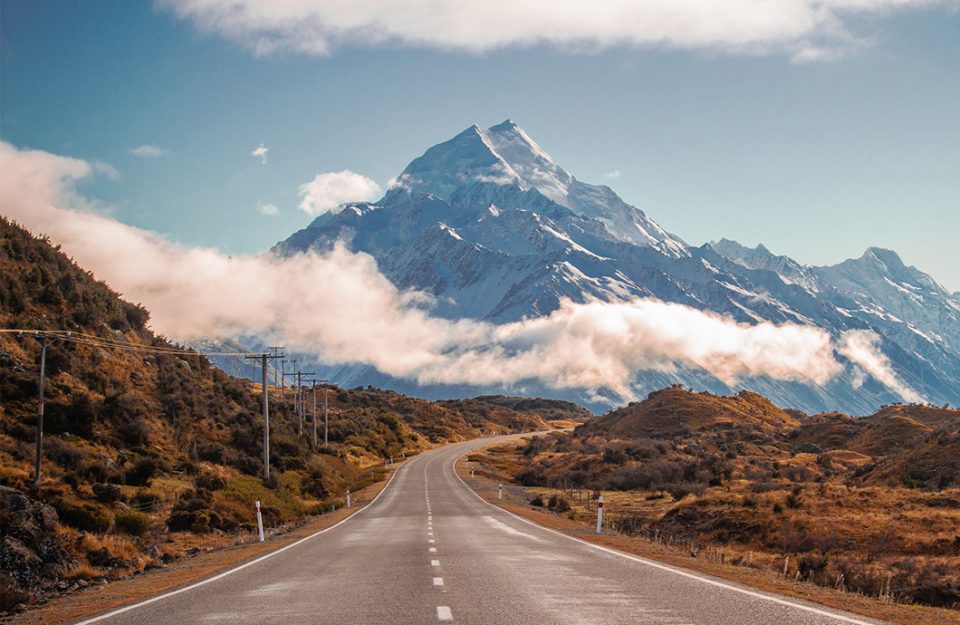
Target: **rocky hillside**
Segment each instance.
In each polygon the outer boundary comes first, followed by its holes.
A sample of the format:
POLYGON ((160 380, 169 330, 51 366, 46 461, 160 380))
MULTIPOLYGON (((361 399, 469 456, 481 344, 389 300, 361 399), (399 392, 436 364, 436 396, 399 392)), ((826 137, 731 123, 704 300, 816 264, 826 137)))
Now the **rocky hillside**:
POLYGON ((489 434, 549 429, 546 419, 584 416, 578 407, 545 404, 542 412, 505 397, 434 403, 376 389, 329 389, 331 447, 313 450, 309 437, 299 434, 288 391, 286 404, 274 388, 271 427, 272 477, 266 481, 260 478, 262 429, 258 387, 246 380, 229 376, 201 355, 184 352, 148 328, 149 311, 126 301, 48 243, 0 217, 0 328, 71 331, 71 338, 52 342, 47 352, 46 416, 41 485, 32 487, 40 341, 32 333, 0 333, 0 611, 87 580, 120 576, 158 565, 192 547, 197 535, 227 538, 252 527, 254 499, 262 500, 267 525, 284 524, 339 503, 346 488, 358 488, 378 478, 385 458, 417 453, 433 444, 489 434))

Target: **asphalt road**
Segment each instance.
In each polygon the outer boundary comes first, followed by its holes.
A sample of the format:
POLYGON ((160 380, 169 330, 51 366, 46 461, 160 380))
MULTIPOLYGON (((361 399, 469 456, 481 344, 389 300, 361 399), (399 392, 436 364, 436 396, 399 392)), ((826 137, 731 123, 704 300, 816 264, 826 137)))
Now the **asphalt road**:
POLYGON ((88 620, 82 623, 183 625, 207 623, 301 625, 312 624, 417 625, 441 622, 490 625, 615 624, 791 625, 871 623, 875 621, 796 600, 765 594, 704 576, 595 547, 532 524, 487 503, 471 492, 453 471, 457 457, 492 440, 487 439, 445 447, 407 461, 375 501, 340 524, 276 552, 195 585, 88 620))

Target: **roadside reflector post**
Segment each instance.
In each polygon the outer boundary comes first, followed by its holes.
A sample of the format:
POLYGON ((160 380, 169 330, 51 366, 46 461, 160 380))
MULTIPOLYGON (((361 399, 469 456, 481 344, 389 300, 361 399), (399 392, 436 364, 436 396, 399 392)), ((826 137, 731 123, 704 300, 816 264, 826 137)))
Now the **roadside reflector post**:
POLYGON ((501 500, 502 500, 503 490, 503 485, 504 484, 500 483, 498 489, 498 499, 501 500))
POLYGON ((597 522, 596 533, 598 534, 602 533, 603 515, 603 498, 602 494, 598 497, 597 508, 597 522))
POLYGON ((263 526, 262 518, 260 501, 258 499, 256 502, 256 513, 258 529, 259 542, 263 543, 265 540, 263 526))
POLYGON ((351 496, 350 491, 351 490, 347 489, 346 494, 346 508, 350 508, 351 506, 351 496))

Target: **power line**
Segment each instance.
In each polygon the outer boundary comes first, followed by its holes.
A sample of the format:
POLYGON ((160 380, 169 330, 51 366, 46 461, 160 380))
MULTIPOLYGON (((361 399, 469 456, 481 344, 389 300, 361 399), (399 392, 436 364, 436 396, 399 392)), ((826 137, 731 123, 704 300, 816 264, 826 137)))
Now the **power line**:
POLYGON ((101 347, 115 348, 155 354, 213 357, 235 357, 260 356, 259 352, 209 352, 173 347, 140 345, 78 332, 54 330, 10 329, 0 328, 0 334, 11 334, 53 338, 72 343, 101 347))

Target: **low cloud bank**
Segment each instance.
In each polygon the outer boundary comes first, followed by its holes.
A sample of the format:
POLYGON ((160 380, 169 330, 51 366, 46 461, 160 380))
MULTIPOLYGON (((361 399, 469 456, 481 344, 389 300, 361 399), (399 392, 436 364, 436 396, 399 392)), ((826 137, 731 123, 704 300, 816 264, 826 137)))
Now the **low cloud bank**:
POLYGON ((885 386, 899 394, 905 400, 911 402, 920 402, 924 399, 914 390, 899 380, 892 368, 888 359, 879 349, 881 338, 878 334, 870 330, 854 330, 843 333, 837 351, 850 360, 885 386))
POLYGON ((81 264, 133 301, 142 302, 151 312, 155 330, 180 339, 253 333, 297 351, 313 353, 328 363, 366 363, 389 375, 413 379, 422 383, 475 384, 508 384, 534 379, 557 388, 610 388, 625 398, 632 398, 630 383, 638 370, 670 371, 677 365, 700 367, 728 383, 751 375, 823 385, 844 369, 834 354, 839 352, 906 399, 919 400, 915 392, 902 385, 877 347, 878 336, 862 332, 846 333, 837 346, 824 329, 794 324, 742 324, 723 316, 649 298, 620 303, 565 303, 549 316, 499 325, 471 320, 452 321, 430 315, 428 295, 399 290, 380 273, 371 255, 350 252, 343 244, 322 255, 307 253, 285 258, 269 256, 230 257, 210 248, 186 247, 97 213, 94 204, 76 192, 74 182, 97 172, 93 164, 40 151, 21 150, 0 142, 0 167, 5 181, 0 187, 0 212, 36 232, 48 234, 81 264))

